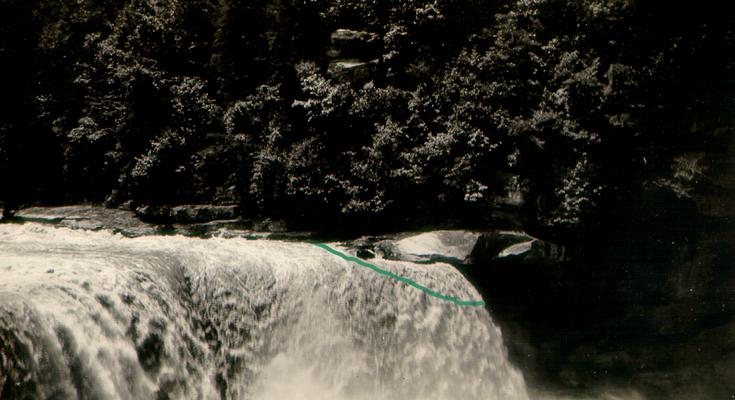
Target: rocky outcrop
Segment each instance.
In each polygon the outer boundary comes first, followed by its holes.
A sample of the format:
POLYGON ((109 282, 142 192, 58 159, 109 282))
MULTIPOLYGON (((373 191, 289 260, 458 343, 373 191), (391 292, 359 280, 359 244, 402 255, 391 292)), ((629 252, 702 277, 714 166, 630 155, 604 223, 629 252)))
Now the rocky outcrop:
POLYGON ((477 241, 479 234, 474 232, 464 231, 440 230, 414 234, 407 234, 399 235, 395 238, 383 239, 375 244, 376 253, 386 258, 406 261, 419 262, 447 261, 455 263, 462 263, 468 258, 477 241))
POLYGON ((162 223, 196 223, 209 222, 217 220, 235 220, 238 216, 237 206, 231 205, 222 206, 210 205, 178 205, 180 206, 168 207, 142 206, 137 208, 135 213, 141 220, 162 223))
POLYGON ((238 214, 238 210, 237 206, 230 205, 226 206, 200 205, 182 205, 171 208, 171 216, 175 222, 207 222, 217 220, 233 220, 237 218, 238 214))
POLYGON ((506 259, 523 260, 527 262, 559 262, 565 259, 564 247, 541 240, 519 231, 494 231, 482 232, 459 230, 437 230, 420 233, 404 233, 389 237, 363 237, 349 243, 348 247, 352 248, 356 255, 363 258, 375 257, 416 262, 447 262, 460 266, 476 265, 506 259))
POLYGON ((378 69, 381 44, 379 35, 372 32, 343 29, 338 29, 331 34, 332 45, 326 54, 330 60, 327 72, 331 78, 341 82, 366 82, 372 79, 378 69))
POLYGON ((99 206, 89 205, 75 205, 73 206, 51 207, 35 207, 18 210, 15 216, 14 220, 18 222, 32 222, 52 224, 74 229, 95 230, 108 229, 129 236, 138 236, 157 233, 155 226, 141 222, 132 211, 113 209, 107 209, 99 206))
POLYGON ((374 32, 350 30, 351 29, 337 29, 331 35, 331 42, 332 46, 328 54, 331 58, 375 58, 380 48, 380 36, 374 32))
POLYGON ((619 230, 606 238, 587 238, 587 243, 606 240, 605 246, 573 250, 522 235, 485 234, 478 239, 473 260, 462 270, 481 292, 493 314, 500 322, 511 357, 536 387, 545 387, 575 396, 595 396, 594 391, 602 387, 632 387, 646 399, 726 398, 735 393, 735 383, 734 365, 735 283, 732 261, 735 257, 732 229, 712 224, 704 217, 692 218, 696 211, 682 211, 667 220, 637 222, 636 229, 619 230))
POLYGON ((57 207, 37 207, 21 209, 11 221, 19 223, 30 222, 55 225, 73 229, 94 230, 109 230, 130 237, 160 234, 179 234, 184 236, 265 239, 296 241, 314 240, 316 233, 309 231, 291 231, 284 220, 272 220, 268 218, 257 220, 241 219, 235 215, 236 208, 228 206, 218 206, 196 205, 169 207, 139 207, 136 212, 118 209, 111 209, 95 205, 77 205, 57 207))
POLYGON ((288 232, 288 226, 285 220, 274 220, 267 218, 262 220, 254 222, 253 225, 253 230, 262 232, 283 233, 288 232))
MULTIPOLYGON (((723 385, 722 382, 735 382, 733 373, 735 320, 733 291, 735 279, 731 265, 735 250, 730 236, 717 231, 689 237, 689 243, 661 237, 661 243, 642 236, 660 234, 642 229, 629 232, 627 240, 617 241, 587 253, 537 238, 521 231, 505 230, 479 232, 475 231, 449 230, 362 237, 349 243, 352 254, 365 259, 382 258, 428 263, 445 262, 454 264, 480 291, 494 317, 499 321, 511 358, 524 372, 532 386, 567 394, 571 398, 582 396, 609 398, 599 394, 599 388, 613 388, 628 391, 630 398, 666 399, 700 398, 705 399, 726 398, 734 393, 735 385, 723 385)), ((692 221, 687 224, 693 233, 692 221)))
POLYGON ((377 69, 378 64, 378 60, 372 60, 368 62, 362 62, 356 59, 340 59, 330 62, 327 73, 334 79, 344 82, 368 81, 374 74, 377 69))

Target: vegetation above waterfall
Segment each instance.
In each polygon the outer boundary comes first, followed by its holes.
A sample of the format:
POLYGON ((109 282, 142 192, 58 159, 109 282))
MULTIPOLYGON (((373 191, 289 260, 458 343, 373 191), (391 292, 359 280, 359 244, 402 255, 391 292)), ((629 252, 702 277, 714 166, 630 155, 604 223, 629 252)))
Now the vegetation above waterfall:
MULTIPOLYGON (((718 167, 708 162, 727 152, 733 130, 732 117, 735 29, 724 2, 706 1, 695 7, 660 1, 450 0, 420 1, 311 0, 77 1, 3 0, 0 7, 0 64, 3 91, 0 124, 0 200, 9 207, 38 202, 69 203, 85 201, 138 205, 204 203, 237 204, 244 215, 259 215, 316 225, 324 221, 371 221, 386 228, 397 221, 440 222, 449 215, 475 218, 488 209, 510 208, 530 228, 555 233, 582 232, 615 220, 614 209, 634 209, 636 200, 649 195, 663 200, 661 207, 680 207, 699 192, 712 192, 716 179, 706 173, 718 167)), ((661 212, 636 208, 641 216, 661 212)))

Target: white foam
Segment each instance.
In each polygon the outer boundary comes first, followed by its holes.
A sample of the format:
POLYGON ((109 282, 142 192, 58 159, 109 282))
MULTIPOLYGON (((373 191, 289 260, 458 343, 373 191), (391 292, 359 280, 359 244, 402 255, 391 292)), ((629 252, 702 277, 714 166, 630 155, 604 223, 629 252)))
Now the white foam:
MULTIPOLYGON (((0 298, 14 300, 0 303, 0 317, 10 321, 19 341, 31 344, 38 357, 31 364, 43 398, 53 393, 83 394, 109 399, 153 399, 159 390, 176 399, 218 399, 223 391, 228 398, 361 400, 366 399, 528 399, 521 374, 508 363, 500 332, 483 307, 463 307, 429 296, 414 288, 344 260, 310 244, 246 239, 199 239, 176 236, 154 236, 127 238, 105 231, 89 232, 34 224, 16 225, 0 225, 0 298), (74 380, 74 374, 82 374, 84 385, 74 380), (41 371, 51 371, 56 375, 44 378, 41 371)), ((445 264, 425 265, 376 259, 380 267, 395 272, 439 292, 464 299, 480 299, 476 290, 453 268, 445 264)))

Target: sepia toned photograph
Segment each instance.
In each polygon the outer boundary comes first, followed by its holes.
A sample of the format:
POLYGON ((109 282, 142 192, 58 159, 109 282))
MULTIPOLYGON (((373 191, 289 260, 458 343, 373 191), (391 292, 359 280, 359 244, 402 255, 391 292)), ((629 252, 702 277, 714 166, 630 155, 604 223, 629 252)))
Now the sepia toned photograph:
POLYGON ((735 6, 726 0, 681 3, 661 0, 0 0, 0 400, 735 400, 735 6))

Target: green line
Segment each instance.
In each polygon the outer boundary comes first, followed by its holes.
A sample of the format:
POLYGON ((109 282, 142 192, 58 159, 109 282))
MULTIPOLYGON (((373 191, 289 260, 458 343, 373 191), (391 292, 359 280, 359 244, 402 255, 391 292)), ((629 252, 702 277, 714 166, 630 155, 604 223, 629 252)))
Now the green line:
POLYGON ((343 259, 357 264, 370 269, 378 273, 407 284, 421 290, 431 296, 454 303, 460 306, 485 306, 485 301, 465 301, 449 296, 444 295, 434 291, 411 280, 380 268, 361 259, 347 255, 331 248, 328 245, 320 243, 313 243, 314 245, 323 249, 343 259))

